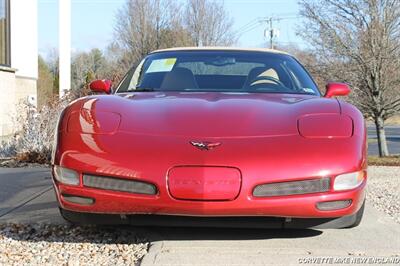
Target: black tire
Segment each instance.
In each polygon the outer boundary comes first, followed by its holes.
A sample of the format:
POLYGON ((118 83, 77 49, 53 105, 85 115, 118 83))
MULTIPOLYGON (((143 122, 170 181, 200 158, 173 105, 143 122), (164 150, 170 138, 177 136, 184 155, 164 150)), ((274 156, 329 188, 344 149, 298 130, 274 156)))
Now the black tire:
POLYGON ((355 217, 354 223, 344 228, 353 228, 358 226, 361 222, 363 217, 365 204, 365 199, 361 207, 357 212, 357 213, 354 214, 354 219, 355 217))

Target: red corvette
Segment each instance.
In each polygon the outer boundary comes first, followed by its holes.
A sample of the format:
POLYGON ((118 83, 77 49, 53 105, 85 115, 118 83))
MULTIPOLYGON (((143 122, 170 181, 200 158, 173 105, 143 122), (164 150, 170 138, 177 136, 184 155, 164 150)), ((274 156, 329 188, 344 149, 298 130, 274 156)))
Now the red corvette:
POLYGON ((116 224, 237 226, 295 228, 301 227, 340 228, 358 226, 363 214, 367 176, 366 146, 366 128, 362 114, 354 106, 331 97, 347 95, 350 91, 347 85, 339 83, 328 83, 326 94, 322 96, 309 74, 294 57, 280 51, 261 49, 212 48, 178 48, 152 52, 139 65, 128 72, 115 91, 111 91, 111 82, 99 80, 91 84, 91 90, 105 94, 85 97, 72 102, 63 112, 59 121, 53 158, 54 185, 62 216, 70 221, 77 223, 116 224))

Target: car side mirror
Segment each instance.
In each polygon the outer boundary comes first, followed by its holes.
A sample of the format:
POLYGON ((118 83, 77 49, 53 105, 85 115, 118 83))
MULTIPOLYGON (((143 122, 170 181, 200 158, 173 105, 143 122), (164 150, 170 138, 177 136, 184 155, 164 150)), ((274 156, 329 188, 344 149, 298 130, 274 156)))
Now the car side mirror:
POLYGON ((90 83, 90 90, 93 92, 97 92, 109 94, 111 93, 111 88, 112 82, 109 80, 96 80, 90 83))
POLYGON ((351 91, 349 86, 347 84, 343 83, 331 82, 333 83, 328 83, 326 86, 326 92, 324 96, 326 98, 330 98, 336 96, 347 96, 350 92, 351 91))

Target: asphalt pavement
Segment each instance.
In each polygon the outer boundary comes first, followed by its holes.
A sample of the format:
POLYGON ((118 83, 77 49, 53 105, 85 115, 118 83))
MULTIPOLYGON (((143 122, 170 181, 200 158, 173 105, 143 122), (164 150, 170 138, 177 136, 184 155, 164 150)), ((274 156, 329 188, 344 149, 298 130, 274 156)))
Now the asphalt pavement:
MULTIPOLYGON (((231 229, 189 228, 175 228, 155 227, 146 229, 151 245, 149 252, 144 258, 141 265, 259 265, 272 264, 283 265, 300 264, 300 260, 324 256, 346 257, 369 256, 378 256, 383 257, 400 255, 400 224, 395 223, 391 218, 379 212, 367 204, 363 220, 360 226, 352 229, 302 230, 231 229)), ((66 223, 59 215, 54 192, 52 188, 49 168, 30 168, 12 169, 0 168, 0 223, 41 223, 62 224, 66 223)))
POLYGON ((0 168, 0 223, 9 222, 23 223, 38 222, 54 223, 61 224, 66 222, 59 215, 49 168, 0 168))
MULTIPOLYGON (((392 154, 400 154, 400 126, 386 126, 385 129, 386 137, 388 145, 389 153, 392 154)), ((376 129, 375 127, 370 125, 369 127, 368 125, 368 151, 369 155, 379 155, 377 138, 376 129)))

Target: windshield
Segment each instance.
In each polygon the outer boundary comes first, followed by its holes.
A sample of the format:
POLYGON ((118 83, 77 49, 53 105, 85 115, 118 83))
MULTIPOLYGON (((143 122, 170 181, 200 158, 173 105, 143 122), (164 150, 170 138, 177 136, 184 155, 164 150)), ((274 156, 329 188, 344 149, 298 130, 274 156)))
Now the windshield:
POLYGON ((290 93, 320 95, 314 82, 302 66, 292 57, 284 54, 248 51, 214 51, 198 50, 196 51, 180 51, 155 53, 148 56, 134 69, 130 70, 117 88, 117 92, 142 91, 177 91, 210 92, 250 92, 273 93, 290 93))

